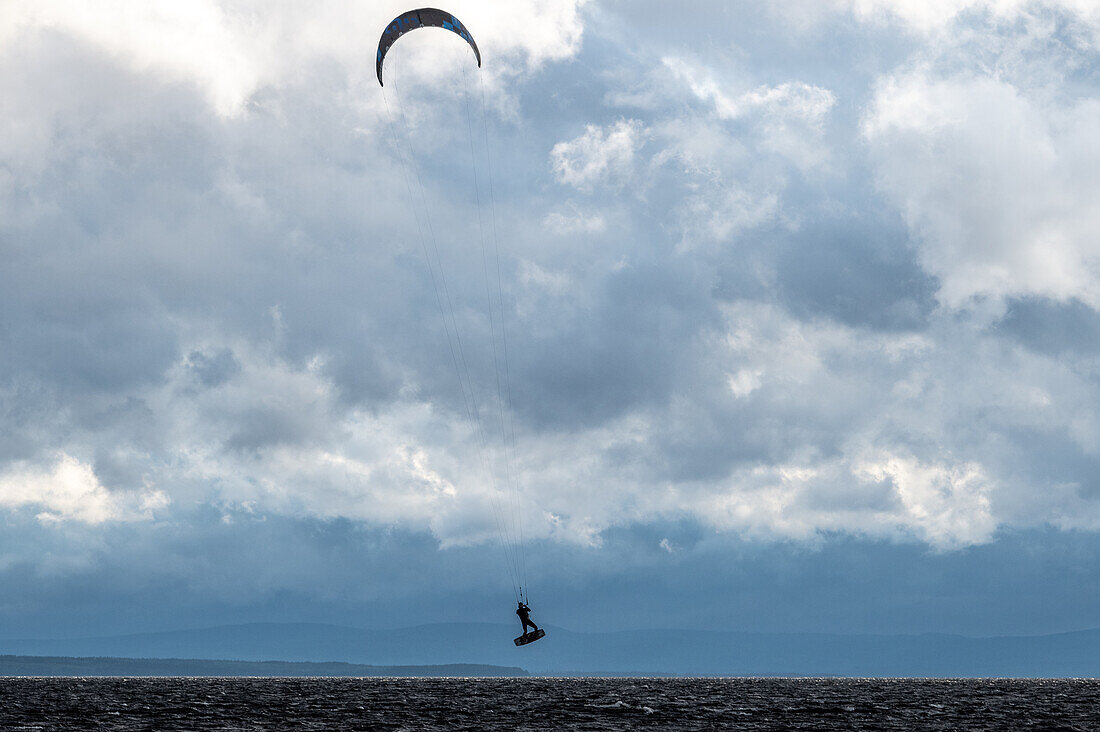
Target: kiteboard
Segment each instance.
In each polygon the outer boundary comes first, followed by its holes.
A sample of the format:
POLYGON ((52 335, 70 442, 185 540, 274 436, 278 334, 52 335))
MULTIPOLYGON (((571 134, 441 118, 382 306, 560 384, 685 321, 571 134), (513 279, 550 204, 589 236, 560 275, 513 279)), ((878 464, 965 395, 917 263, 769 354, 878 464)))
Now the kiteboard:
POLYGON ((545 631, 540 628, 540 629, 524 634, 519 637, 514 639, 514 643, 516 646, 520 646, 528 644, 538 640, 545 636, 545 631))

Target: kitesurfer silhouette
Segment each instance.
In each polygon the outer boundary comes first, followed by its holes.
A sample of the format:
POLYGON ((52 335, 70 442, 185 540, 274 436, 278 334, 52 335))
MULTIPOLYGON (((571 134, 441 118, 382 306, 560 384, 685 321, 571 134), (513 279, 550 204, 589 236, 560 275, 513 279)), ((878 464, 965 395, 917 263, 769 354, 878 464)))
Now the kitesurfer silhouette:
POLYGON ((529 615, 530 609, 524 602, 520 601, 517 608, 516 613, 519 617, 523 625, 523 634, 527 635, 527 627, 530 626, 533 631, 538 631, 538 627, 534 622, 530 620, 529 615))

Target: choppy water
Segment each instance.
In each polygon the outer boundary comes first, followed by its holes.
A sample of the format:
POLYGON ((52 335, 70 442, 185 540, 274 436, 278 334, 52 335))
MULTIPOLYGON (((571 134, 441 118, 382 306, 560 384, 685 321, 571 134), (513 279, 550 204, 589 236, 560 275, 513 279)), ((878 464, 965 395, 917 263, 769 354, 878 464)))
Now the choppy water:
POLYGON ((0 678, 0 730, 415 730, 606 730, 629 729, 698 730, 960 730, 1100 730, 1100 681, 1080 680, 682 679, 436 679, 168 678, 0 678))

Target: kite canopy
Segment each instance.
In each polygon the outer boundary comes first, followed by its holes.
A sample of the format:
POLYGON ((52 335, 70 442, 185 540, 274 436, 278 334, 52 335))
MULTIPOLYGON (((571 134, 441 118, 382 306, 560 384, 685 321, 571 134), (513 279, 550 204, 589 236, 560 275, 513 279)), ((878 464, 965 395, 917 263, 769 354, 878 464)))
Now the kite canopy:
POLYGON ((383 61, 389 49, 402 35, 418 28, 427 27, 437 27, 452 31, 464 39, 472 47, 479 68, 481 64, 480 52, 472 36, 455 16, 445 11, 433 8, 423 8, 403 13, 390 22, 380 38, 377 53, 376 69, 379 83, 383 86, 382 75, 383 61))

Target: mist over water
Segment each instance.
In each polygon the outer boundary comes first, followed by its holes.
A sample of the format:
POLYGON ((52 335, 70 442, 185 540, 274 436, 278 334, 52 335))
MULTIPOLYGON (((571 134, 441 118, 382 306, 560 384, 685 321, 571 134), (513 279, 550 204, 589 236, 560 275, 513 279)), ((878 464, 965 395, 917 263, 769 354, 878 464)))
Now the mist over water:
POLYGON ((464 730, 594 730, 641 729, 949 730, 1094 729, 1100 724, 1100 680, 764 679, 536 678, 532 679, 132 678, 7 678, 0 681, 0 730, 243 730, 276 729, 317 730, 392 730, 441 729, 464 730))

